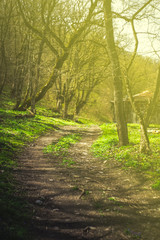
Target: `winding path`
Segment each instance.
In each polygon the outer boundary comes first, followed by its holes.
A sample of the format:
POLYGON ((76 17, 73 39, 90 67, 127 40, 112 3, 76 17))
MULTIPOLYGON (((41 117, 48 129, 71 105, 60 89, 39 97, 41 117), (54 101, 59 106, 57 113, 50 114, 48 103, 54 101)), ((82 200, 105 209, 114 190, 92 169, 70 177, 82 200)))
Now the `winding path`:
POLYGON ((98 239, 111 240, 139 239, 148 240, 156 240, 160 239, 160 200, 158 194, 150 189, 143 178, 138 178, 132 174, 121 169, 115 161, 111 162, 103 161, 94 157, 90 152, 90 148, 92 144, 98 137, 100 133, 100 129, 96 126, 80 128, 76 126, 66 126, 59 129, 39 138, 35 143, 31 145, 23 152, 19 158, 19 166, 15 172, 15 176, 19 183, 19 187, 23 192, 29 203, 29 208, 33 210, 33 215, 31 233, 35 240, 71 240, 90 239, 94 240, 98 239), (62 157, 44 155, 43 148, 53 142, 57 142, 60 137, 72 133, 81 133, 82 137, 81 141, 73 145, 68 152, 68 157, 76 162, 71 167, 62 164, 62 157), (127 236, 126 232, 130 233, 127 236))

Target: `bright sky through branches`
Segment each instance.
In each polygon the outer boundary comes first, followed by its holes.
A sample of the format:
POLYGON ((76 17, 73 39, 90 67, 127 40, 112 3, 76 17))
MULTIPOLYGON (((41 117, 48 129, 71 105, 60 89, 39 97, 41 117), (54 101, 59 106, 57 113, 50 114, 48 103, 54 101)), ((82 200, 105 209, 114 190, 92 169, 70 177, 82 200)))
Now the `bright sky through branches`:
MULTIPOLYGON (((138 54, 140 54, 144 56, 149 56, 153 58, 158 58, 158 55, 160 55, 160 35, 159 37, 158 33, 160 30, 159 25, 160 27, 160 9, 156 5, 157 0, 153 0, 153 4, 146 7, 145 11, 138 15, 137 19, 135 21, 134 19, 135 29, 137 34, 138 40, 138 54)), ((119 18, 115 18, 114 22, 114 26, 116 30, 115 33, 116 40, 118 41, 119 46, 126 48, 124 49, 131 52, 134 51, 134 47, 135 41, 130 22, 127 22, 123 19, 119 18)), ((131 17, 134 13, 136 10, 136 5, 131 6, 127 6, 127 4, 123 3, 128 1, 124 1, 118 0, 120 1, 113 1, 113 11, 117 12, 126 17, 131 17)), ((142 4, 147 2, 146 0, 144 1, 140 1, 138 2, 138 6, 144 5, 142 4)), ((132 0, 134 1, 129 1, 128 5, 131 4, 135 3, 136 4, 137 0, 132 0)))

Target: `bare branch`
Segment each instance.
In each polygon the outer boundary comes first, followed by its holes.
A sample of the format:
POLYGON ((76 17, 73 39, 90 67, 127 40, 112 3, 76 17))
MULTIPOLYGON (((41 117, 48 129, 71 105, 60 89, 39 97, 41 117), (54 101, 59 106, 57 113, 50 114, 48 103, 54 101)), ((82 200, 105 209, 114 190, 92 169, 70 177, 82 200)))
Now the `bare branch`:
POLYGON ((17 1, 21 15, 26 26, 30 29, 37 35, 41 38, 44 39, 44 40, 47 45, 56 56, 58 56, 58 52, 53 46, 50 42, 45 36, 45 35, 29 23, 26 18, 22 9, 21 5, 20 0, 17 0, 17 1))
POLYGON ((132 15, 132 20, 136 18, 136 17, 144 8, 150 4, 153 0, 150 0, 147 2, 139 9, 132 15))
POLYGON ((66 48, 60 38, 53 32, 49 26, 49 18, 52 12, 54 7, 55 7, 55 0, 53 5, 49 10, 49 12, 47 18, 47 22, 45 21, 44 14, 45 6, 47 2, 45 1, 46 2, 42 3, 41 14, 42 21, 44 26, 45 26, 45 28, 57 42, 63 50, 66 50, 66 48))
POLYGON ((116 17, 123 19, 128 22, 132 21, 131 20, 131 19, 125 16, 113 11, 112 14, 113 12, 113 18, 118 18, 116 17))
POLYGON ((135 46, 133 54, 130 62, 127 68, 127 73, 129 71, 132 65, 137 53, 138 45, 139 41, 138 43, 138 39, 134 24, 134 22, 132 19, 131 24, 131 25, 134 37, 135 41, 135 46))
POLYGON ((95 2, 91 1, 91 5, 89 11, 88 16, 87 16, 85 21, 84 22, 84 23, 81 28, 78 29, 78 30, 73 36, 70 41, 68 45, 68 49, 69 48, 75 43, 78 38, 83 32, 87 27, 90 20, 92 16, 93 12, 97 5, 98 0, 93 1, 95 2))

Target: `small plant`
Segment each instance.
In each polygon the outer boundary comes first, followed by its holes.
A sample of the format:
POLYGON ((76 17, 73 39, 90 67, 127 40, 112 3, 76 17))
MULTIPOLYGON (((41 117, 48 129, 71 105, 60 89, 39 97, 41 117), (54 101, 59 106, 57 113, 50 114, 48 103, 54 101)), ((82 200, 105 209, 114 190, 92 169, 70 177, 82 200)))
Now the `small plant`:
POLYGON ((78 186, 74 186, 72 189, 74 190, 72 191, 76 191, 80 189, 79 188, 78 186))
POLYGON ((116 202, 117 201, 115 197, 109 197, 108 200, 111 201, 116 202))
POLYGON ((155 182, 152 186, 152 188, 156 190, 160 190, 160 180, 157 180, 156 183, 155 182))
POLYGON ((87 190, 85 190, 84 193, 84 195, 89 195, 91 193, 87 190))
POLYGON ((70 167, 72 165, 76 163, 76 162, 71 159, 67 158, 64 158, 62 161, 62 165, 66 165, 70 167))

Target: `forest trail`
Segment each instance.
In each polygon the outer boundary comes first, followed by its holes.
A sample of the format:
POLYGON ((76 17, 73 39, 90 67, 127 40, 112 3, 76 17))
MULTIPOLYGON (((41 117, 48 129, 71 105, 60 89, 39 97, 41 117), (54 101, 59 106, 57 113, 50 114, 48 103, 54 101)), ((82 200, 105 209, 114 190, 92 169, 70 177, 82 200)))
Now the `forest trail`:
POLYGON ((29 208, 33 209, 33 215, 31 233, 34 240, 84 240, 90 239, 94 240, 98 239, 105 240, 120 240, 131 239, 156 240, 160 239, 160 202, 158 194, 150 189, 143 178, 138 178, 132 173, 123 170, 116 161, 110 162, 104 161, 93 156, 90 151, 91 144, 98 138, 100 131, 99 127, 95 126, 81 128, 76 126, 66 126, 40 137, 37 141, 26 148, 19 158, 19 165, 15 171, 15 176, 19 184, 19 192, 25 194, 25 197, 29 203, 29 208), (76 163, 70 166, 62 163, 63 156, 50 156, 43 153, 43 148, 53 142, 57 142, 59 138, 67 134, 79 133, 83 136, 80 141, 70 147, 67 157, 76 163))

